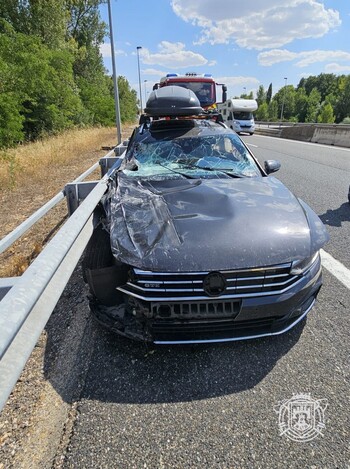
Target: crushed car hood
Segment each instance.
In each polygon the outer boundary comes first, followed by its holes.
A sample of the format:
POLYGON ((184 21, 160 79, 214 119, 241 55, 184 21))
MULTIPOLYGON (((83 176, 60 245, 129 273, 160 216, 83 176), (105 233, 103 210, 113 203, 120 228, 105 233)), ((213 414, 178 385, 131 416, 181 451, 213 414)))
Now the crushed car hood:
POLYGON ((113 254, 119 261, 144 270, 171 272, 200 272, 260 267, 284 263, 306 258, 323 246, 328 239, 328 235, 320 219, 305 203, 301 203, 280 181, 273 177, 189 179, 166 179, 157 181, 128 177, 119 171, 108 195, 111 245, 113 254))

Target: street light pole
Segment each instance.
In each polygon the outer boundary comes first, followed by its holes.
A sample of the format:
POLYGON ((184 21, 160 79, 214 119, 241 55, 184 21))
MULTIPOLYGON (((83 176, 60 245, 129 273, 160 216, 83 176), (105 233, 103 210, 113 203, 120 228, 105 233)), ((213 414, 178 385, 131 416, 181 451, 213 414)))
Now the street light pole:
POLYGON ((285 100, 286 89, 287 81, 287 77, 284 77, 285 82, 283 96, 281 112, 281 115, 280 120, 282 124, 283 119, 283 115, 285 100))
POLYGON ((146 84, 148 80, 144 80, 144 91, 145 103, 145 107, 146 105, 147 99, 147 95, 146 84))
POLYGON ((111 4, 110 0, 108 0, 108 8, 109 22, 110 36, 111 50, 112 60, 113 80, 114 88, 115 110, 116 118, 117 140, 117 144, 121 144, 121 120, 120 113, 119 94, 117 78, 116 71, 115 54, 114 45, 113 28, 112 23, 112 15, 111 4))
POLYGON ((139 50, 143 48, 141 46, 137 46, 137 54, 138 68, 139 86, 140 104, 140 114, 142 114, 143 110, 142 96, 141 85, 140 65, 139 56, 139 50))

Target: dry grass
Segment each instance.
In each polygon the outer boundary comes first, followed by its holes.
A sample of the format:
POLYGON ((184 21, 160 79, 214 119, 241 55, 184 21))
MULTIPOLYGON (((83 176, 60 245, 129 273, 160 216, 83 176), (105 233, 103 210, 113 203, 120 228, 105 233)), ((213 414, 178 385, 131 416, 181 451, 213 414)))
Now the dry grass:
MULTIPOLYGON (((15 149, 0 153, 0 239, 10 232, 56 194, 64 188, 65 184, 72 181, 90 167, 108 152, 101 147, 112 147, 116 145, 116 131, 112 128, 93 128, 91 129, 75 130, 37 142, 21 146, 15 149)), ((19 240, 0 256, 0 277, 20 275, 37 255, 48 240, 49 233, 54 232, 57 224, 68 214, 64 200, 26 233, 19 240)), ((123 138, 130 136, 133 126, 123 126, 123 138)), ((99 179, 99 173, 97 169, 92 177, 99 179)))
POLYGON ((99 147, 107 141, 111 141, 111 136, 114 131, 110 128, 90 128, 88 129, 68 131, 58 136, 54 136, 37 142, 23 145, 5 152, 0 152, 0 191, 5 191, 24 184, 26 185, 32 181, 40 182, 47 179, 50 172, 58 166, 69 164, 72 160, 83 158, 85 154, 98 146, 99 147))

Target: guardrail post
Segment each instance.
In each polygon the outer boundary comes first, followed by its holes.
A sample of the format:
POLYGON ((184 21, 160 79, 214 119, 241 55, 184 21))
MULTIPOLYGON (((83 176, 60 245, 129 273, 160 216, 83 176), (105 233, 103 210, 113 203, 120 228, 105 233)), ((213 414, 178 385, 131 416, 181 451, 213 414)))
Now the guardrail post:
POLYGON ((100 167, 101 171, 101 177, 103 177, 108 171, 108 170, 112 168, 116 162, 120 160, 120 158, 118 157, 104 157, 99 160, 100 167))
POLYGON ((70 183, 65 186, 65 192, 67 200, 67 204, 69 216, 71 216, 73 212, 77 209, 81 201, 85 199, 94 188, 97 185, 98 181, 87 181, 89 182, 70 183))

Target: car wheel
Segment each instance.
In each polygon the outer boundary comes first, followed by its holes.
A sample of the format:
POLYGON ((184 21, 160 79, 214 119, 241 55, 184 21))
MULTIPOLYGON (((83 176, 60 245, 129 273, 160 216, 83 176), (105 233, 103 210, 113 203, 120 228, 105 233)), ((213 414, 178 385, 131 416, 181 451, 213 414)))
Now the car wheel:
POLYGON ((115 289, 126 282, 128 267, 123 264, 119 263, 115 260, 111 250, 109 234, 100 224, 94 231, 86 248, 82 264, 83 273, 83 277, 86 283, 88 283, 90 291, 97 300, 102 304, 108 306, 114 305, 120 303, 123 297, 122 293, 115 289))

